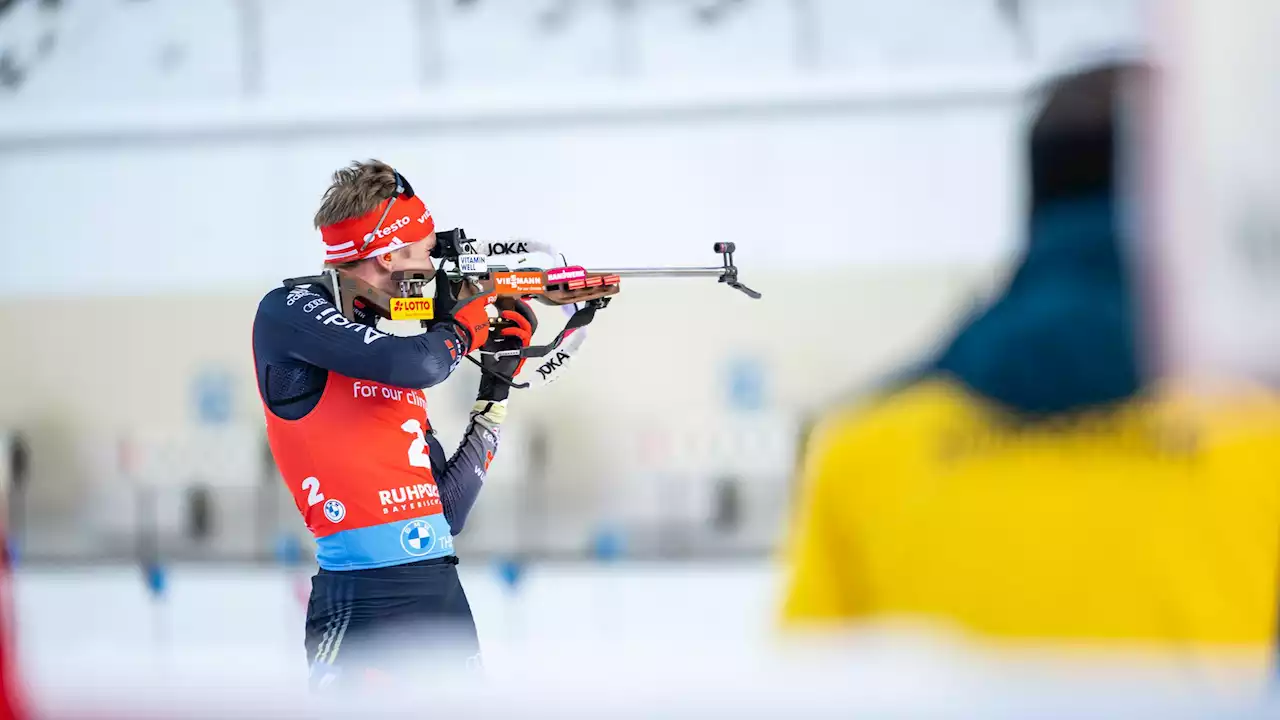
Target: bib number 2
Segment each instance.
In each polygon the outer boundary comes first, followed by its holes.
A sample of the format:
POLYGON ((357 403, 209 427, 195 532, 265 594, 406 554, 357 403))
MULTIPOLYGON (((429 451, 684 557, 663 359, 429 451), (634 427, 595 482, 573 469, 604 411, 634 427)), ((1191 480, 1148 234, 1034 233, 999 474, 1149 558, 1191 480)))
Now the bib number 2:
POLYGON ((420 422, 416 419, 411 418, 401 425, 401 429, 414 437, 408 449, 408 463, 413 467, 430 469, 431 464, 424 431, 420 422))
POLYGON ((325 499, 324 494, 319 491, 319 479, 313 476, 305 478, 301 485, 303 490, 309 490, 307 501, 309 507, 322 503, 325 499))
MULTIPOLYGON (((430 458, 424 431, 419 421, 415 419, 410 419, 401 426, 402 431, 414 436, 408 449, 408 461, 410 466, 431 469, 430 458)), ((317 477, 311 476, 304 479, 301 484, 302 489, 308 491, 307 500, 308 507, 314 506, 325 501, 325 496, 320 490, 320 483, 317 477)))

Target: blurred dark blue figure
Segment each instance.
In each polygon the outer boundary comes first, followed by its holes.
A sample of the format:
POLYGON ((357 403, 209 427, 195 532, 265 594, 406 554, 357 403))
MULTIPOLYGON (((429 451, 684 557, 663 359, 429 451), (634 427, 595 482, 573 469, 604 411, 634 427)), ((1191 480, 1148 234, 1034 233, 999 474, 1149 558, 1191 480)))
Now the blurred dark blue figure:
POLYGON ((1027 249, 1008 286, 995 302, 965 325, 937 359, 934 370, 949 374, 972 391, 1024 416, 1043 416, 1120 402, 1137 394, 1140 382, 1135 336, 1134 291, 1120 238, 1128 210, 1115 181, 1115 95, 1118 69, 1108 68, 1084 75, 1054 95, 1031 135, 1032 192, 1027 249))
POLYGON ((789 627, 832 632, 856 625, 906 619, 996 644, 1033 643, 1042 651, 1131 649, 1195 676, 1237 677, 1254 683, 1275 670, 1277 613, 1280 604, 1280 395, 1252 383, 1223 383, 1210 390, 1172 374, 1155 383, 1139 356, 1139 331, 1160 326, 1142 322, 1129 254, 1144 237, 1135 200, 1156 189, 1143 154, 1155 147, 1159 105, 1147 102, 1163 87, 1157 69, 1121 61, 1053 77, 1029 138, 1032 183, 1025 255, 998 299, 964 326, 917 381, 829 412, 811 441, 801 471, 802 507, 788 546, 792 568, 782 616, 789 627))

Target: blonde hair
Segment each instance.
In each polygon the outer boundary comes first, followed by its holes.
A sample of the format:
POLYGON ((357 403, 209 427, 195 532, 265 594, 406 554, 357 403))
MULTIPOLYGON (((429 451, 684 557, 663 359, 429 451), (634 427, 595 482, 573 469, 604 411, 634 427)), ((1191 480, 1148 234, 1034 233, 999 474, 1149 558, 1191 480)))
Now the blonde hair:
POLYGON ((321 204, 313 219, 316 228, 355 218, 368 213, 374 209, 384 200, 393 196, 396 188, 395 170, 389 165, 374 159, 363 162, 354 162, 349 166, 338 170, 333 174, 331 184, 322 197, 321 204))

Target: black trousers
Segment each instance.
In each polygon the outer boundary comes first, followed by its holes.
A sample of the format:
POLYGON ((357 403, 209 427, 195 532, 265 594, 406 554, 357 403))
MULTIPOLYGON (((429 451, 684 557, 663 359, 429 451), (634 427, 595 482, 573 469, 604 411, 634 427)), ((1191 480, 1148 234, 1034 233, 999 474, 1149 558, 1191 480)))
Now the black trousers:
POLYGON ((308 682, 313 690, 336 688, 356 689, 401 682, 421 686, 425 678, 472 672, 480 669, 480 650, 473 617, 456 569, 457 557, 447 557, 390 567, 348 571, 319 570, 312 580, 312 589, 307 609, 305 646, 310 669, 308 682))

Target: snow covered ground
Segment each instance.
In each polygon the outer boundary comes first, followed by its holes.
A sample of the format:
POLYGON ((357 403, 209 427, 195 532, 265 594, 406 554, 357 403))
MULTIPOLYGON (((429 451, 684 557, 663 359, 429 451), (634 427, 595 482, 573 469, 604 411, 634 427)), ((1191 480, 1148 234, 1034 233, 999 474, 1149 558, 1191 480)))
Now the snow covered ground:
MULTIPOLYGON (((128 567, 58 569, 24 568, 17 573, 14 592, 22 669, 36 696, 60 702, 69 697, 107 691, 126 695, 148 688, 232 687, 265 692, 306 686, 302 625, 311 569, 178 566, 167 570, 165 593, 153 599, 140 569, 128 567)), ((476 617, 489 677, 501 680, 529 675, 529 658, 537 658, 544 669, 559 662, 566 668, 610 662, 607 655, 641 663, 678 664, 673 652, 685 659, 698 652, 741 654, 766 643, 775 611, 775 572, 766 563, 662 564, 550 564, 527 567, 516 587, 506 584, 494 565, 464 562, 459 568, 476 617)))
POLYGON ((152 600, 141 572, 134 568, 74 569, 20 568, 14 590, 22 671, 38 704, 51 717, 367 717, 436 715, 454 717, 847 717, 855 710, 864 715, 993 717, 1056 716, 1156 717, 1255 716, 1274 709, 1255 685, 1225 691, 1222 682, 1190 681, 1184 667, 1142 665, 1118 658, 1053 658, 1030 654, 993 656, 955 637, 902 626, 860 634, 837 648, 806 646, 799 655, 774 633, 780 579, 776 568, 764 562, 572 564, 533 564, 513 590, 491 565, 464 562, 460 568, 475 614, 485 655, 484 687, 431 685, 382 693, 357 707, 306 697, 302 626, 309 571, 243 567, 178 567, 170 569, 163 598, 152 600))
MULTIPOLYGON (((90 674, 129 655, 156 663, 148 672, 172 672, 175 660, 197 648, 207 656, 226 656, 228 662, 248 654, 289 674, 305 677, 302 626, 311 570, 179 566, 168 570, 166 592, 154 601, 139 569, 126 567, 64 570, 30 569, 19 571, 15 586, 15 603, 21 636, 21 655, 32 681, 38 685, 64 683, 68 674, 90 674)), ((535 565, 526 569, 515 589, 505 583, 494 566, 465 562, 458 567, 475 615, 488 668, 503 673, 506 657, 531 646, 601 645, 624 651, 629 647, 697 644, 731 647, 760 643, 767 634, 774 615, 775 584, 772 569, 764 563, 722 564, 535 565)))

